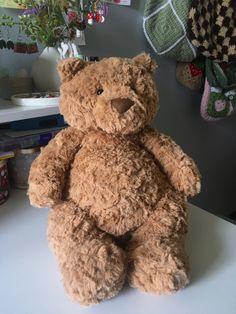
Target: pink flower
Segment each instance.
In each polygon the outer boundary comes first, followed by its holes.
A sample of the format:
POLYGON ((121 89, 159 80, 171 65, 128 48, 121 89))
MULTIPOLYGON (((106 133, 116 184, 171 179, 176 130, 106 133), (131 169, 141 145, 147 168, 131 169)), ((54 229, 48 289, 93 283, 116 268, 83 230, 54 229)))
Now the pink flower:
POLYGON ((77 20, 78 18, 78 14, 77 13, 73 11, 69 11, 67 14, 69 22, 72 22, 77 20))

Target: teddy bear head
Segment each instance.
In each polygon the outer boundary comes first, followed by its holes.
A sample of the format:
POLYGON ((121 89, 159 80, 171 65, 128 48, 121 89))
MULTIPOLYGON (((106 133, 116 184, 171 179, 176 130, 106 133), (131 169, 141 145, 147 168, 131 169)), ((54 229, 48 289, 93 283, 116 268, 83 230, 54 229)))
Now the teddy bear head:
POLYGON ((69 125, 82 131, 98 130, 102 130, 108 133, 119 134, 125 135, 139 132, 143 128, 152 121, 158 110, 158 95, 153 77, 156 66, 156 64, 148 54, 143 53, 131 59, 125 58, 105 58, 98 62, 87 62, 77 58, 67 59, 59 63, 58 69, 61 80, 61 85, 60 110, 69 125))

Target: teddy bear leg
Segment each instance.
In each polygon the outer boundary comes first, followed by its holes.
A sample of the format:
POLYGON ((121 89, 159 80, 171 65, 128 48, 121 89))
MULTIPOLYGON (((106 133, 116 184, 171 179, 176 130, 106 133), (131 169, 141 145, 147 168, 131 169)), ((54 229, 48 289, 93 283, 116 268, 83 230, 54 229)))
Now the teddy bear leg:
POLYGON ((71 298, 81 304, 86 305, 97 303, 105 299, 111 298, 119 292, 123 285, 126 274, 126 257, 124 251, 115 245, 111 237, 96 228, 94 224, 84 212, 79 208, 73 202, 69 201, 56 206, 49 212, 48 235, 49 245, 57 256, 60 269, 62 273, 65 290, 71 298))
POLYGON ((136 230, 133 234, 128 247, 128 257, 129 265, 128 276, 130 285, 143 291, 158 294, 175 292, 185 287, 188 282, 188 267, 184 249, 185 237, 187 229, 186 205, 184 196, 177 192, 173 191, 158 202, 157 210, 149 218, 146 223, 136 230))

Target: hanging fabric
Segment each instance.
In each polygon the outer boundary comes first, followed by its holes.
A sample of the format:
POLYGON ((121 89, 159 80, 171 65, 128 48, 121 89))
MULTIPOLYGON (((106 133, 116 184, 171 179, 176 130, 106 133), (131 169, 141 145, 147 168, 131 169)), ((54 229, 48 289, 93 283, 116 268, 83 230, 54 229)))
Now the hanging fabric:
POLYGON ((189 62, 196 58, 196 51, 194 47, 187 37, 187 26, 189 10, 191 5, 191 0, 147 0, 145 6, 143 25, 144 33, 148 41, 156 53, 159 55, 167 56, 178 61, 189 62))
POLYGON ((198 48, 199 53, 218 62, 229 62, 236 59, 236 6, 235 1, 229 0, 192 0, 192 6, 189 13, 189 27, 192 44, 198 48))

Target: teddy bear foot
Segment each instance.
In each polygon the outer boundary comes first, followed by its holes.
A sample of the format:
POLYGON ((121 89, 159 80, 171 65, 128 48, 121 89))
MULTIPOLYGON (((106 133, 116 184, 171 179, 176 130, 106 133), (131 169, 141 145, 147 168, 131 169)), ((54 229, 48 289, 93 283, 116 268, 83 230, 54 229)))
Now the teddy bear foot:
POLYGON ((64 285, 66 291, 73 301, 78 302, 83 305, 89 306, 87 305, 98 303, 105 299, 109 299, 115 296, 121 289, 124 283, 126 274, 126 257, 124 251, 111 242, 103 242, 105 240, 95 239, 85 242, 81 247, 67 255, 66 261, 60 267, 63 275, 64 285))
POLYGON ((189 283, 188 270, 182 253, 175 248, 170 246, 167 246, 159 241, 149 241, 144 244, 136 248, 136 250, 132 252, 129 274, 129 282, 131 286, 145 292, 156 294, 170 294, 182 289, 189 283))

